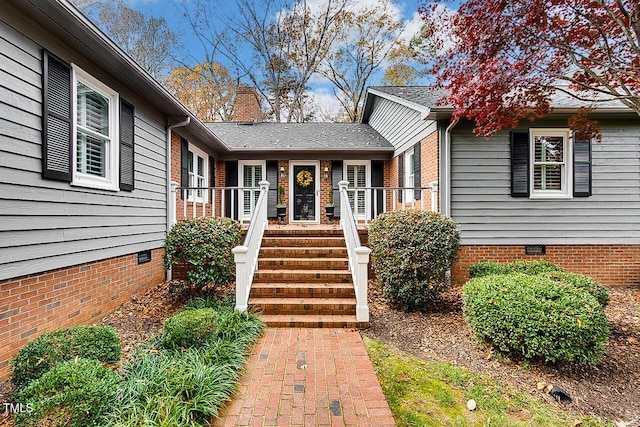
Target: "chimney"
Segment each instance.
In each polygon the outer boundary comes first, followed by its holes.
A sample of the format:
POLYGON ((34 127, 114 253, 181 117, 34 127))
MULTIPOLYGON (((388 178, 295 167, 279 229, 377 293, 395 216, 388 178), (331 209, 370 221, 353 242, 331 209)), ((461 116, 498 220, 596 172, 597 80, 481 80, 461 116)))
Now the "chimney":
POLYGON ((244 86, 236 88, 236 95, 234 107, 234 119, 239 122, 261 122, 261 109, 260 104, 256 90, 254 87, 244 86))

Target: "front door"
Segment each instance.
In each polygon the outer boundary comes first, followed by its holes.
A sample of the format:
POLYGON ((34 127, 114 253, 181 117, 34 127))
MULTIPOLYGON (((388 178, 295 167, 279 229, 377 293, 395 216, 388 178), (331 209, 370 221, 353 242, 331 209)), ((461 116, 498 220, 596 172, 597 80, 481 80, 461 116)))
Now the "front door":
POLYGON ((319 186, 318 176, 319 162, 300 162, 298 163, 292 163, 291 172, 291 186, 293 197, 290 201, 292 205, 290 210, 293 222, 318 222, 319 216, 318 202, 319 186))

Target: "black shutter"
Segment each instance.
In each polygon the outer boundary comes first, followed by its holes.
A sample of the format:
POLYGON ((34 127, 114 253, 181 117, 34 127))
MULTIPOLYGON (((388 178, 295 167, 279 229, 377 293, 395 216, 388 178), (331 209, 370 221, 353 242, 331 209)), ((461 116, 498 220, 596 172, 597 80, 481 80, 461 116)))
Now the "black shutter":
MULTIPOLYGON (((371 160, 371 181, 372 187, 377 187, 381 188, 384 187, 384 161, 380 160, 371 160)), ((375 201, 372 201, 372 216, 374 219, 378 215, 384 211, 384 193, 382 189, 376 189, 373 196, 375 201)))
POLYGON ((266 162, 266 180, 270 183, 269 187, 267 203, 267 214, 268 218, 277 218, 277 210, 276 206, 278 201, 277 198, 278 176, 278 161, 272 161, 270 160, 266 162))
POLYGON ((403 197, 404 177, 404 154, 400 154, 398 157, 398 187, 400 187, 400 190, 398 192, 398 201, 401 202, 403 201, 403 197))
POLYGON ((133 191, 135 184, 135 161, 134 138, 135 131, 134 128, 134 117, 135 111, 132 105, 121 99, 120 106, 120 178, 119 189, 125 191, 133 191))
POLYGON ((334 218, 340 218, 340 196, 338 183, 343 180, 343 161, 339 160, 335 160, 331 162, 332 185, 333 192, 334 212, 334 218))
POLYGON ((529 197, 530 193, 529 178, 530 169, 529 150, 529 135, 528 131, 511 131, 511 197, 529 197))
MULTIPOLYGON (((421 144, 419 141, 414 147, 414 162, 413 166, 414 180, 414 186, 420 188, 418 187, 422 187, 421 182, 421 144)), ((421 200, 421 190, 417 188, 414 192, 414 200, 421 200)))
POLYGON ((573 186, 573 197, 588 197, 592 195, 592 159, 591 140, 586 138, 580 138, 574 135, 573 166, 573 186))
POLYGON ((211 156, 209 156, 209 187, 215 187, 215 181, 216 183, 215 174, 215 158, 211 156))
MULTIPOLYGON (((225 173, 225 187, 238 187, 238 161, 225 161, 226 168, 225 173)), ((234 219, 240 218, 238 210, 239 203, 238 202, 238 191, 234 190, 225 190, 225 216, 231 218, 232 218, 231 211, 231 206, 232 191, 234 194, 234 219)))
MULTIPOLYGON (((185 188, 189 186, 189 142, 184 138, 180 137, 180 187, 185 188)), ((181 197, 187 194, 187 191, 180 191, 181 197)))
POLYGON ((44 178, 59 180, 68 182, 72 182, 72 108, 71 67, 47 51, 43 49, 43 118, 42 147, 43 151, 42 162, 42 172, 44 178))

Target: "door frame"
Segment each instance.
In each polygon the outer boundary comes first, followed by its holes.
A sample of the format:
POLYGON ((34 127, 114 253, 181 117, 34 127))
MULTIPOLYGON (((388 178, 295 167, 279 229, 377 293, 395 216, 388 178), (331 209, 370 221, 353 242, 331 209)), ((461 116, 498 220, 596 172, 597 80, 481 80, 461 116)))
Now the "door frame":
POLYGON ((289 163, 289 217, 289 223, 296 223, 319 224, 320 220, 320 161, 298 160, 300 161, 292 160, 289 163), (315 216, 314 220, 294 220, 294 206, 293 204, 295 199, 294 194, 295 177, 294 172, 294 166, 312 166, 315 168, 314 177, 314 192, 315 216))
MULTIPOLYGON (((371 166, 371 160, 345 160, 343 163, 343 180, 348 181, 348 166, 365 166, 366 187, 371 187, 371 173, 372 175, 371 166)), ((354 213, 356 220, 371 220, 371 191, 365 191, 365 204, 364 208, 365 212, 364 215, 354 213)))

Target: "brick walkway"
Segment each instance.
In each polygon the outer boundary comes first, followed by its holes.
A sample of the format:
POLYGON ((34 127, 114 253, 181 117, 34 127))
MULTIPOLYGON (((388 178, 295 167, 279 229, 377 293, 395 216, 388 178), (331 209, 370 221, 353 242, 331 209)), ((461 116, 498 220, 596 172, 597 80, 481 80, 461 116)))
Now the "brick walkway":
POLYGON ((267 328, 265 334, 256 346, 250 359, 238 392, 221 418, 216 420, 214 426, 374 426, 378 427, 395 426, 392 415, 374 371, 360 335, 357 331, 340 329, 281 328, 267 328))

